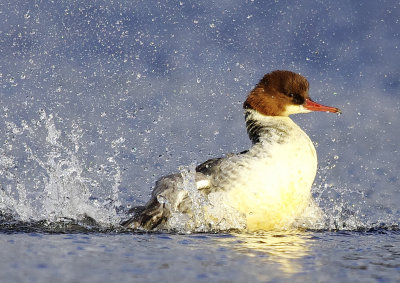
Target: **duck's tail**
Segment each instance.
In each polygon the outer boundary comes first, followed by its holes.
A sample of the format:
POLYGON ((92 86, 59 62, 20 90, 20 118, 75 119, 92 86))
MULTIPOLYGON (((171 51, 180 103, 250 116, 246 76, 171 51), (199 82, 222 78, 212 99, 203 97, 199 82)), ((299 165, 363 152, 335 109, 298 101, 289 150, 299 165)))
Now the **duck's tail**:
MULTIPOLYGON (((181 172, 163 177, 157 181, 150 200, 146 205, 132 208, 128 213, 134 215, 130 218, 122 222, 121 225, 128 228, 135 229, 153 230, 156 228, 163 228, 164 225, 168 220, 173 212, 177 212, 190 215, 192 214, 192 203, 187 190, 182 189, 183 178, 181 172)), ((209 186, 209 177, 201 172, 196 172, 196 176, 197 188, 206 191, 209 186)))
POLYGON ((152 201, 145 206, 141 206, 132 208, 129 212, 135 214, 130 218, 120 223, 122 226, 133 229, 138 229, 152 230, 161 225, 167 220, 170 214, 169 208, 168 210, 163 203, 159 203, 155 197, 152 201))

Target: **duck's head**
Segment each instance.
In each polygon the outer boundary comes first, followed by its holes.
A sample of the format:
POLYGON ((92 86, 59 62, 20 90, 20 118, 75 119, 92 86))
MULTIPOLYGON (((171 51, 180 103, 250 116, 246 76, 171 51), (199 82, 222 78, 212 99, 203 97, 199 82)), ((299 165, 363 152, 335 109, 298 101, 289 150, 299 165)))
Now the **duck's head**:
POLYGON ((288 116, 292 114, 302 113, 306 113, 314 111, 319 111, 337 113, 341 113, 341 111, 337 108, 321 105, 311 100, 309 96, 309 84, 306 78, 296 73, 289 71, 276 70, 265 75, 251 92, 244 103, 244 109, 253 109, 263 115, 270 116, 288 116))

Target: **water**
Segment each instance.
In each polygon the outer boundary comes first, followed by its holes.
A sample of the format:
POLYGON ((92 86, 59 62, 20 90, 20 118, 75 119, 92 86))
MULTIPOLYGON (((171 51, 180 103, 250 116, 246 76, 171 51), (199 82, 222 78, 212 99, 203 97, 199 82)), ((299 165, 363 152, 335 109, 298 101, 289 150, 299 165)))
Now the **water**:
POLYGON ((1 234, 0 239, 2 250, 0 278, 2 282, 78 282, 108 282, 112 281, 127 282, 244 282, 248 281, 255 282, 392 282, 398 281, 400 264, 400 235, 398 231, 379 230, 368 232, 316 232, 241 234, 196 234, 192 235, 111 233, 99 234, 44 234, 32 233, 1 234))
MULTIPOLYGON (((152 1, 23 1, 0 1, 0 180, 0 212, 1 282, 42 282, 177 281, 258 282, 398 282, 400 277, 399 258, 400 193, 398 173, 400 169, 398 142, 400 135, 399 71, 398 67, 399 43, 398 25, 399 5, 396 1, 326 1, 322 2, 308 1, 186 1, 159 3, 152 1), (339 116, 316 112, 292 117, 311 137, 318 151, 319 168, 312 192, 316 203, 324 213, 322 221, 308 221, 293 231, 272 231, 253 234, 237 231, 199 233, 204 228, 197 223, 181 226, 179 233, 127 231, 118 225, 130 207, 144 204, 149 198, 153 184, 161 176, 182 170, 187 180, 183 187, 200 207, 204 201, 193 189, 191 172, 196 164, 229 152, 241 152, 251 146, 245 131, 242 106, 247 93, 265 73, 276 69, 288 69, 305 75, 310 81, 310 95, 316 102, 341 108, 343 113, 339 116)), ((202 222, 200 213, 195 222, 202 222)))

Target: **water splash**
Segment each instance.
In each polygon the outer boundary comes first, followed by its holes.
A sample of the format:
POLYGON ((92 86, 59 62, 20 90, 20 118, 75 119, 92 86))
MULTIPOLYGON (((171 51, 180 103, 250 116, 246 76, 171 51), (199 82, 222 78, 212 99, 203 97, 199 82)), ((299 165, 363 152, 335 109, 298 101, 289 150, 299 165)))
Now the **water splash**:
POLYGON ((180 167, 180 172, 182 176, 182 182, 179 187, 179 188, 187 193, 191 203, 191 212, 188 214, 184 214, 176 211, 169 220, 165 228, 184 233, 193 232, 211 232, 233 230, 245 230, 245 217, 236 210, 229 206, 225 205, 222 199, 223 195, 216 193, 209 193, 207 196, 198 190, 195 179, 196 175, 195 165, 193 164, 188 167, 180 167))
POLYGON ((108 158, 108 166, 113 168, 106 177, 113 180, 110 192, 103 200, 96 195, 101 195, 101 190, 94 190, 99 188, 97 180, 89 177, 88 170, 83 161, 79 159, 81 152, 81 129, 75 124, 72 132, 63 136, 62 130, 57 129, 52 113, 48 115, 44 110, 39 110, 39 120, 22 121, 20 127, 11 122, 6 122, 7 131, 6 136, 6 145, 0 149, 0 212, 15 221, 55 223, 59 221, 77 221, 90 219, 97 224, 105 227, 117 225, 121 219, 118 213, 118 208, 121 204, 118 195, 118 187, 121 180, 120 168, 113 157, 108 158))
POLYGON ((186 193, 191 203, 191 213, 189 214, 180 212, 176 210, 172 214, 166 225, 166 228, 181 232, 200 231, 204 231, 207 229, 205 227, 206 223, 204 215, 204 207, 209 204, 207 198, 197 190, 196 182, 195 177, 195 166, 191 165, 190 167, 180 167, 179 170, 182 176, 182 182, 179 184, 178 189, 186 193))
POLYGON ((399 230, 399 224, 393 211, 387 211, 383 214, 379 213, 379 205, 366 195, 365 191, 361 188, 345 186, 345 185, 338 186, 332 183, 328 182, 328 177, 332 169, 335 168, 338 156, 334 155, 332 160, 327 160, 324 165, 319 166, 317 178, 314 186, 312 190, 316 205, 321 209, 322 217, 320 222, 311 223, 307 228, 311 230, 336 230, 359 231, 367 231, 373 229, 380 229, 399 230))
MULTIPOLYGON (((41 230, 45 226, 56 231, 65 225, 75 230, 98 227, 105 229, 111 228, 120 229, 119 224, 123 217, 119 193, 122 176, 116 153, 103 159, 105 164, 91 164, 85 151, 83 133, 78 123, 72 122, 70 132, 57 127, 56 117, 41 109, 38 114, 38 119, 29 121, 22 120, 19 125, 5 120, 4 141, 0 150, 0 224, 10 225, 18 221, 23 223, 24 227, 38 224, 41 230)), ((296 228, 312 230, 364 230, 385 228, 398 229, 398 223, 386 218, 374 219, 367 217, 365 211, 367 197, 363 190, 342 187, 338 188, 327 181, 329 173, 335 166, 337 157, 333 156, 334 162, 328 161, 321 167, 313 190, 315 200, 305 212, 305 217, 296 222, 296 228)), ((245 229, 245 217, 230 207, 221 205, 223 196, 213 192, 206 196, 197 190, 195 175, 195 165, 179 168, 182 175, 181 190, 186 192, 192 204, 192 214, 183 214, 177 211, 173 213, 167 224, 167 228, 184 233, 191 232, 208 232, 245 229)), ((118 138, 109 142, 111 148, 116 149, 125 142, 123 138, 118 138)))

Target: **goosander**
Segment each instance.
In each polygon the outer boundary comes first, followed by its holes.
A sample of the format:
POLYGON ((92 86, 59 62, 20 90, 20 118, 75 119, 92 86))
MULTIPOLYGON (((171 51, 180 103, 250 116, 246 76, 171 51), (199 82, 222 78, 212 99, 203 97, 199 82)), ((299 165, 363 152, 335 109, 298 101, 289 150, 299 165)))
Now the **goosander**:
MULTIPOLYGON (((311 189, 317 170, 317 156, 313 143, 304 131, 288 117, 292 114, 321 111, 341 114, 340 109, 321 105, 311 100, 308 93, 309 84, 306 78, 299 74, 289 71, 276 70, 265 75, 250 93, 243 104, 247 131, 253 146, 248 150, 237 154, 229 154, 221 158, 210 159, 196 167, 194 180, 198 195, 210 200, 214 199, 213 205, 203 207, 203 217, 209 226, 215 223, 240 215, 244 220, 244 228, 249 231, 278 229, 289 226, 302 215, 312 201, 311 189), (221 207, 219 214, 212 213, 216 206, 221 207)), ((126 227, 150 230, 168 227, 167 223, 174 213, 191 217, 198 212, 193 207, 193 202, 187 190, 182 189, 183 177, 181 173, 164 176, 156 182, 151 198, 145 206, 133 208, 134 216, 120 224, 126 227)), ((227 224, 225 228, 238 228, 227 224)))

